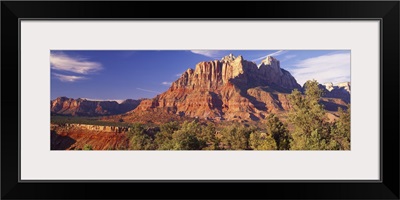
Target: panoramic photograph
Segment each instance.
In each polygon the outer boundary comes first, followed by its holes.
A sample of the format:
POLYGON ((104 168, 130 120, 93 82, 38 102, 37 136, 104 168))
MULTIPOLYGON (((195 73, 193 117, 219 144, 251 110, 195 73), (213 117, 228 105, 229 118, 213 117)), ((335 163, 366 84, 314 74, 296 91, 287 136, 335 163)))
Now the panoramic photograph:
POLYGON ((100 150, 107 151, 122 150, 126 151, 151 150, 267 150, 351 150, 351 131, 350 113, 351 109, 350 50, 51 50, 49 59, 51 72, 50 127, 50 150, 100 150))

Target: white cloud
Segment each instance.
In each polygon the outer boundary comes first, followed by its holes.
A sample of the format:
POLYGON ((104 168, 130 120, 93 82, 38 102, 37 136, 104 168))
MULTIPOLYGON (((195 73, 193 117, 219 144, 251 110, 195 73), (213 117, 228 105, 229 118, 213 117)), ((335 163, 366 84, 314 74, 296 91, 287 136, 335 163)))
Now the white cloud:
POLYGON ((63 82, 74 82, 80 80, 86 79, 86 77, 80 76, 65 75, 56 73, 52 73, 56 78, 63 82))
POLYGON ((341 82, 350 81, 350 53, 335 53, 337 54, 332 54, 315 57, 302 60, 293 65, 295 68, 289 70, 291 74, 295 77, 298 83, 302 85, 308 80, 314 79, 321 83, 331 82, 336 83, 341 82))
POLYGON ((160 94, 161 92, 151 90, 140 88, 136 88, 136 89, 147 92, 153 93, 160 94))
POLYGON ((72 72, 80 74, 87 74, 95 72, 101 70, 102 68, 100 63, 87 61, 86 59, 80 58, 75 58, 69 57, 69 56, 62 53, 51 53, 50 58, 51 68, 55 70, 65 71, 72 72))
POLYGON ((223 56, 223 52, 218 50, 191 50, 192 53, 199 54, 207 57, 214 58, 218 58, 223 56))
POLYGON ((177 77, 179 77, 183 74, 176 74, 177 77))
POLYGON ((293 58, 297 56, 295 55, 291 54, 293 55, 287 55, 283 58, 287 60, 293 58))
POLYGON ((172 82, 169 82, 166 81, 162 82, 162 85, 168 85, 168 86, 172 84, 172 82))
POLYGON ((256 59, 251 60, 254 62, 265 59, 266 57, 271 56, 278 56, 287 52, 288 51, 283 50, 279 50, 279 51, 274 52, 265 56, 260 57, 256 59))
POLYGON ((124 101, 126 100, 122 100, 108 99, 95 99, 87 98, 83 98, 81 99, 85 99, 89 101, 115 101, 120 104, 124 101))

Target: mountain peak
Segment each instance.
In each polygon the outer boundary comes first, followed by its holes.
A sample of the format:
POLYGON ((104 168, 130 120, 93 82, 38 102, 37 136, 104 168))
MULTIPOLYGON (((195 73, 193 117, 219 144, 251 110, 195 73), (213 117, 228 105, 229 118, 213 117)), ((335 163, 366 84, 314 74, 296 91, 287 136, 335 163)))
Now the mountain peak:
POLYGON ((278 60, 277 59, 273 57, 268 55, 264 60, 262 60, 261 64, 270 65, 272 65, 273 63, 277 63, 280 61, 278 60))
POLYGON ((240 55, 236 57, 235 61, 239 61, 240 62, 244 60, 243 56, 240 55))
POLYGON ((348 82, 341 82, 336 84, 337 86, 342 87, 350 87, 350 82, 346 81, 348 82))
POLYGON ((329 91, 331 91, 335 89, 343 89, 348 92, 352 91, 351 90, 351 83, 349 82, 341 82, 334 84, 332 82, 328 82, 328 83, 321 84, 329 91))
POLYGON ((228 55, 221 58, 220 62, 225 63, 227 62, 240 61, 244 60, 243 56, 240 55, 236 56, 238 57, 234 56, 232 53, 228 55))
POLYGON ((183 73, 181 77, 172 84, 170 89, 173 90, 181 88, 192 89, 206 88, 210 90, 215 90, 227 84, 234 84, 239 87, 245 88, 253 86, 260 86, 273 85, 288 89, 301 88, 301 87, 290 73, 280 68, 280 64, 279 61, 271 56, 268 56, 259 68, 254 62, 245 60, 240 54, 236 57, 231 53, 220 60, 206 61, 201 62, 196 65, 194 70, 190 69, 183 73))
POLYGON ((348 92, 352 91, 351 90, 351 83, 349 82, 340 82, 342 83, 338 83, 337 86, 337 87, 342 88, 348 92))
POLYGON ((324 97, 335 98, 339 98, 343 100, 344 102, 349 103, 350 103, 351 84, 350 82, 341 82, 337 83, 327 82, 329 83, 320 84, 320 88, 323 90, 326 90, 324 96, 324 97))
POLYGON ((325 86, 325 87, 328 91, 332 91, 334 88, 334 86, 332 82, 328 82, 328 83, 321 84, 324 86, 325 86))
POLYGON ((221 58, 221 62, 227 62, 234 61, 236 58, 232 53, 228 55, 221 58))

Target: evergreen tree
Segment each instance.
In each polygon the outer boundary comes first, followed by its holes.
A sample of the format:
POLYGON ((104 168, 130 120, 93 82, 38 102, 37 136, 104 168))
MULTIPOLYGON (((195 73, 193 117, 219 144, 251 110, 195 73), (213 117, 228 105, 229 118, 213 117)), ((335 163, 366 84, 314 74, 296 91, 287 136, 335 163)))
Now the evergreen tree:
POLYGON ((130 128, 130 131, 128 133, 128 138, 130 138, 135 134, 144 134, 145 132, 145 130, 142 124, 138 123, 133 123, 130 128))
POLYGON ((269 134, 257 132, 254 132, 250 134, 249 142, 250 148, 252 148, 254 150, 277 150, 277 147, 275 139, 269 134))
POLYGON ((346 110, 341 109, 340 107, 338 111, 339 117, 335 122, 332 131, 334 140, 338 142, 339 149, 344 150, 350 150, 350 134, 351 128, 350 130, 351 125, 350 106, 349 104, 346 110))
POLYGON ((289 122, 294 126, 294 130, 292 134, 291 149, 298 150, 306 150, 317 149, 322 150, 327 148, 326 143, 327 143, 326 139, 329 135, 329 130, 326 118, 326 113, 323 107, 319 102, 322 95, 322 91, 319 87, 318 81, 312 80, 314 81, 307 81, 305 84, 305 95, 302 95, 296 88, 289 96, 289 100, 292 107, 289 113, 289 122))
POLYGON ((201 136, 200 134, 200 139, 204 142, 205 142, 207 146, 202 149, 206 150, 218 150, 220 149, 219 144, 220 144, 220 140, 216 137, 216 128, 214 124, 213 123, 209 123, 205 126, 203 126, 201 136))
POLYGON ((273 114, 270 114, 267 118, 267 133, 275 140, 276 144, 277 150, 289 150, 290 148, 290 138, 289 133, 287 129, 287 126, 280 121, 278 117, 273 114))
POLYGON ((251 132, 254 132, 252 130, 245 127, 243 126, 236 125, 225 128, 222 132, 222 137, 221 141, 225 148, 229 150, 244 150, 249 148, 249 139, 251 132))
POLYGON ((175 131, 179 130, 179 123, 175 121, 173 122, 169 122, 161 125, 160 128, 160 132, 158 132, 155 136, 154 142, 156 147, 156 149, 163 150, 168 150, 173 149, 172 139, 172 135, 175 131))
POLYGON ((175 150, 199 150, 206 146, 205 142, 202 141, 198 139, 197 135, 200 135, 202 130, 201 126, 198 122, 194 121, 190 122, 185 121, 182 125, 180 129, 176 131, 172 134, 172 148, 175 150))
POLYGON ((129 130, 128 135, 130 143, 130 149, 135 150, 150 150, 154 149, 152 138, 148 135, 145 132, 143 125, 137 123, 132 125, 130 132, 129 130))

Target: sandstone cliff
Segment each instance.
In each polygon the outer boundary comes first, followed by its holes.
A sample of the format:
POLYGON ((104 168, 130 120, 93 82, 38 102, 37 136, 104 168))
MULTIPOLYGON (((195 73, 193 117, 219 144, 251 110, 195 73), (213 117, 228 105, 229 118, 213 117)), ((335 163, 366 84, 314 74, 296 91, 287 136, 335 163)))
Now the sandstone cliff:
MULTIPOLYGON (((241 56, 236 57, 231 54, 222 58, 221 60, 217 60, 198 63, 194 69, 188 69, 174 82, 168 90, 152 99, 142 101, 136 109, 123 116, 124 120, 129 121, 133 121, 142 118, 151 118, 148 116, 159 116, 156 120, 162 116, 168 116, 172 119, 183 117, 200 118, 215 121, 225 120, 234 121, 256 121, 264 118, 270 113, 275 113, 282 112, 290 108, 287 95, 291 93, 293 89, 301 89, 301 87, 290 73, 280 67, 280 62, 273 57, 269 56, 257 66, 254 62, 247 61, 241 56)), ((336 104, 338 101, 332 101, 325 99, 329 104, 336 104)))
POLYGON ((269 55, 258 67, 254 62, 244 60, 242 56, 235 57, 231 54, 219 60, 205 62, 201 62, 196 65, 195 70, 189 69, 181 75, 179 79, 173 83, 170 89, 171 91, 184 88, 189 89, 201 89, 216 90, 230 83, 241 88, 246 88, 260 86, 269 86, 273 85, 292 90, 292 89, 296 88, 300 89, 301 87, 289 72, 280 68, 280 62, 269 55))

